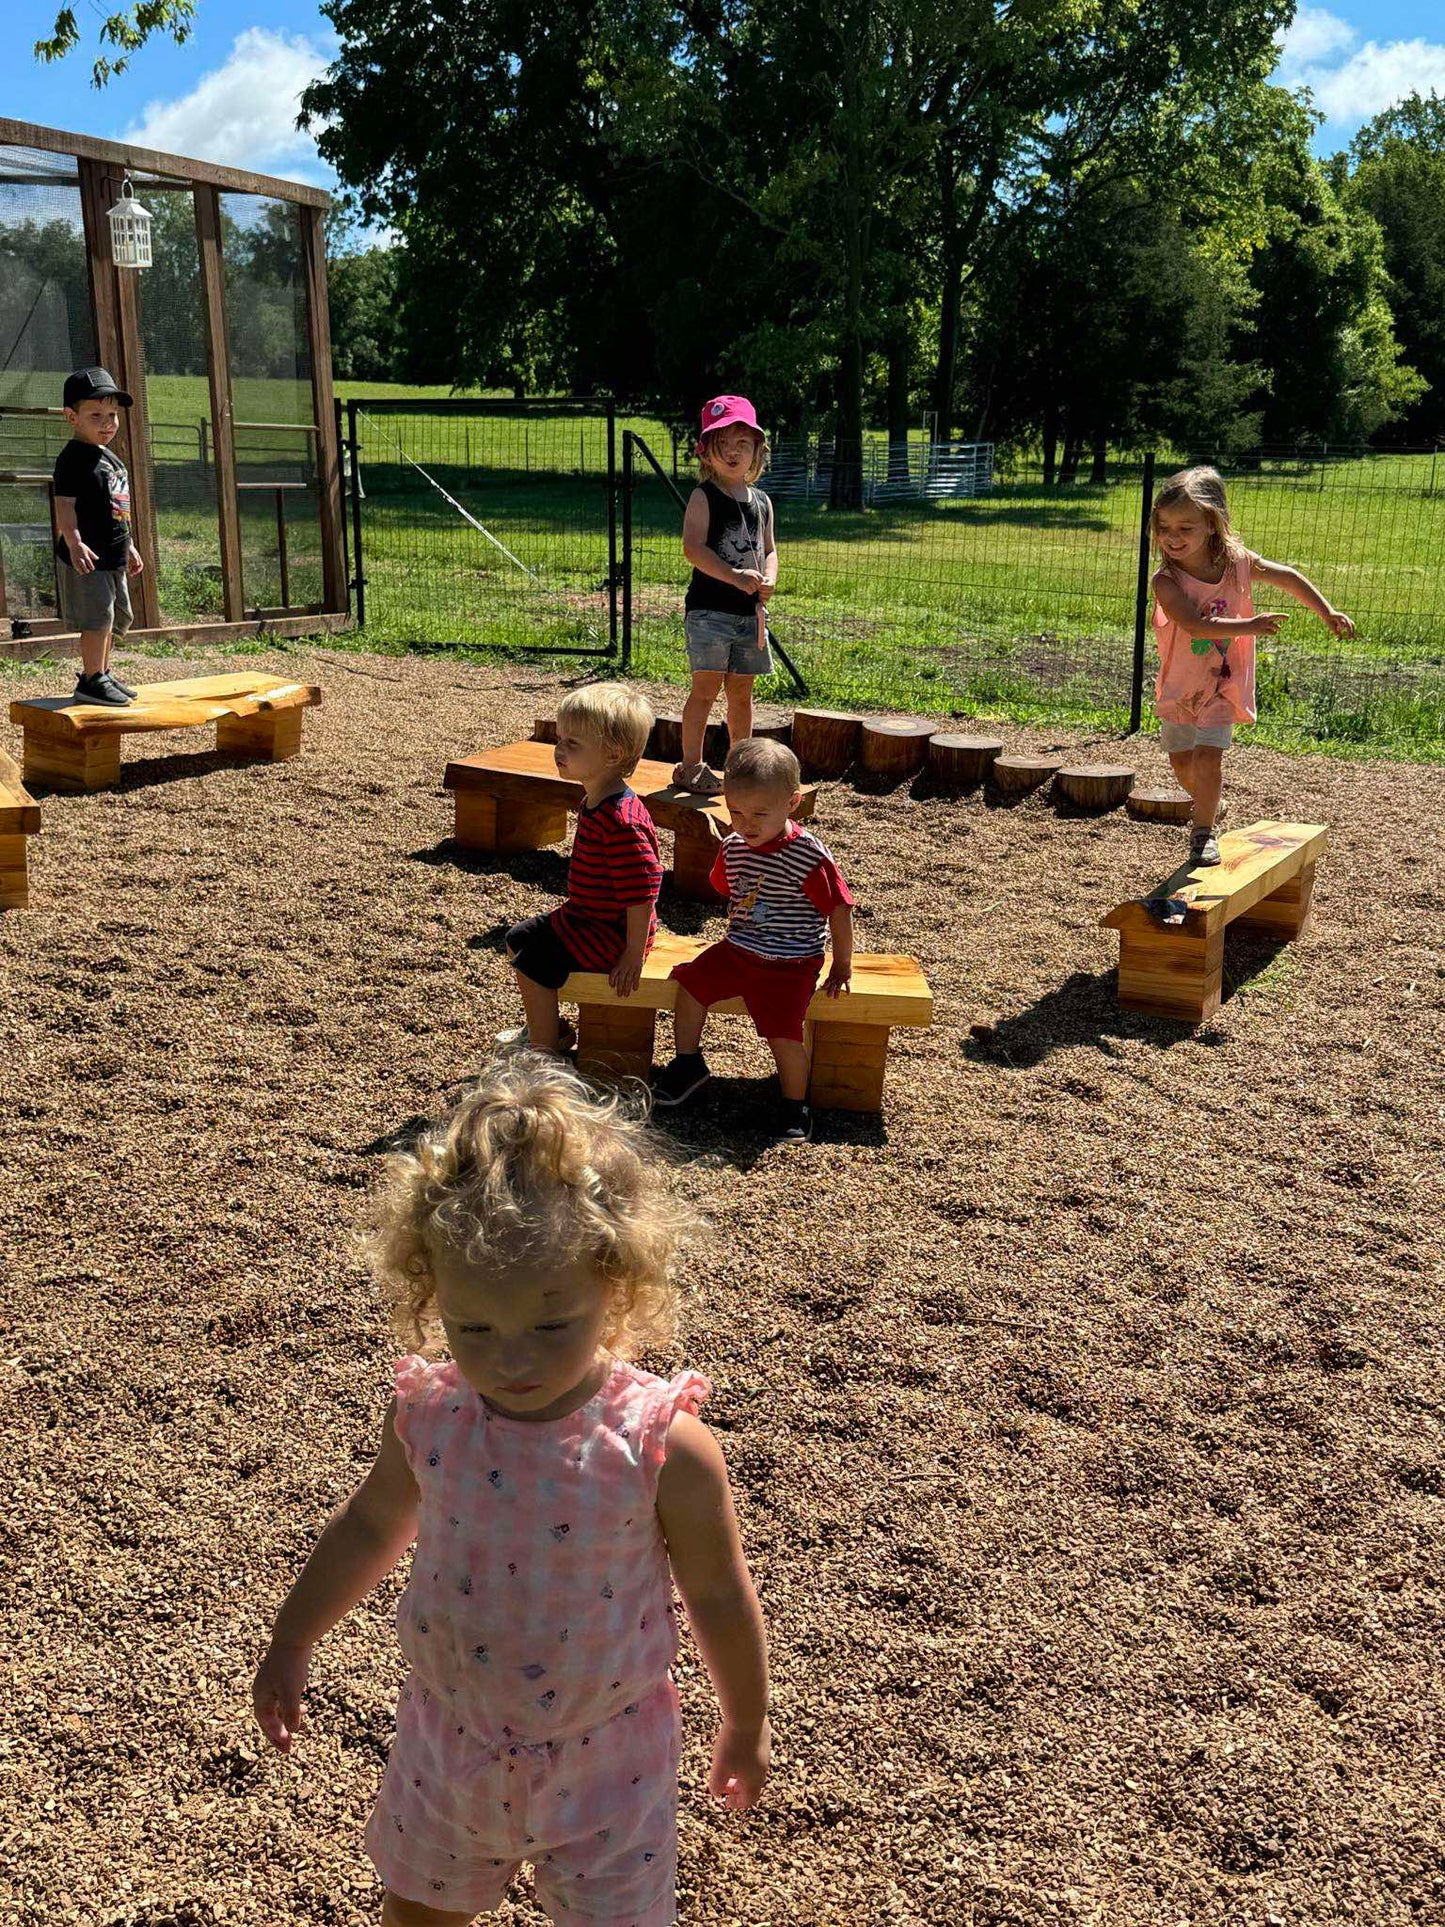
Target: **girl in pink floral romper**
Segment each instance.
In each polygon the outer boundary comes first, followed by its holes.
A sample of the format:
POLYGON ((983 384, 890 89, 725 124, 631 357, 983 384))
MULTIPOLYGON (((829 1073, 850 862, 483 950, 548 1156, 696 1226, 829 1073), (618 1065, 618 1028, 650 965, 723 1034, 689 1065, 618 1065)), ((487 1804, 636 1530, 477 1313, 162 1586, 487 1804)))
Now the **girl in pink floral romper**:
POLYGON ((1178 781, 1192 799, 1190 861, 1210 867, 1221 862, 1215 827, 1221 794, 1223 757, 1237 725, 1255 722, 1255 637, 1274 637, 1286 616, 1254 611, 1252 586, 1256 581, 1292 597, 1316 613, 1337 637, 1353 635, 1355 626, 1299 570, 1250 552, 1232 529, 1222 479, 1213 467, 1199 466, 1172 475, 1154 500, 1150 530, 1163 560, 1153 579, 1155 632, 1160 658, 1154 698, 1163 745, 1178 781))
POLYGON ((671 1927, 675 1917, 678 1701, 670 1670, 678 1648, 674 1579, 722 1707, 709 1790, 739 1809, 756 1801, 769 1767, 766 1635, 739 1539, 722 1452, 695 1414, 711 1387, 694 1371, 663 1380, 624 1361, 627 1348, 670 1327, 670 1270, 683 1223, 642 1127, 555 1062, 526 1052, 496 1065, 416 1147, 392 1159, 372 1240, 376 1269, 413 1344, 443 1333, 451 1359, 402 1358, 375 1465, 331 1520, 282 1607, 253 1688, 260 1727, 283 1752, 293 1744, 313 1646, 417 1544, 396 1624, 410 1670, 398 1708, 396 1737, 365 1841, 385 1886, 384 1927, 456 1927, 498 1907, 520 1861, 534 1864, 539 1900, 556 1921, 671 1927))

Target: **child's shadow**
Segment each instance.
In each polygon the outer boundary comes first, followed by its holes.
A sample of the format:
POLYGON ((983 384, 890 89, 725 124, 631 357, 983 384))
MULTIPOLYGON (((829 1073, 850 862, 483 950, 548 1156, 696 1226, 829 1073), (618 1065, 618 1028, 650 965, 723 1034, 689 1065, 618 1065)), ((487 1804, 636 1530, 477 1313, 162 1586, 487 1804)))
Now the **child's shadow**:
MULTIPOLYGON (((1208 1020, 1200 1026, 1120 1009, 1117 1000, 1117 968, 1095 974, 1080 970, 1015 1016, 973 1026, 960 1051, 967 1060, 1016 1070, 1031 1069, 1046 1060, 1054 1050, 1082 1044, 1106 1051, 1110 1040, 1137 1040, 1164 1051, 1191 1040, 1215 1045, 1226 1040, 1208 1020)), ((1224 1003, 1270 966, 1285 945, 1269 936, 1242 933, 1227 943, 1223 979, 1224 1003)))

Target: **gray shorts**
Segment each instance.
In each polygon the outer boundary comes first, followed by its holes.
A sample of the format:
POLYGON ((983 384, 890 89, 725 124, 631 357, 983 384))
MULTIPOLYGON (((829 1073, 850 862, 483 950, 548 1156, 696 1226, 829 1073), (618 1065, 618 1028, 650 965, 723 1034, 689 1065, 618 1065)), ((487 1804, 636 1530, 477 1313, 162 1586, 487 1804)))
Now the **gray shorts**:
POLYGON ((696 673, 727 673, 752 676, 771 674, 774 667, 770 647, 758 649, 756 637, 756 619, 753 613, 734 615, 721 610, 689 610, 684 618, 689 668, 696 673))
POLYGON ((1162 720, 1160 727, 1161 744, 1166 753, 1185 753, 1199 746, 1228 748, 1232 740, 1235 725, 1229 724, 1199 726, 1162 720))
POLYGON ((92 632, 110 630, 118 637, 125 635, 132 626, 133 616, 126 570, 97 570, 83 576, 67 563, 59 563, 57 571, 62 619, 73 629, 92 632))

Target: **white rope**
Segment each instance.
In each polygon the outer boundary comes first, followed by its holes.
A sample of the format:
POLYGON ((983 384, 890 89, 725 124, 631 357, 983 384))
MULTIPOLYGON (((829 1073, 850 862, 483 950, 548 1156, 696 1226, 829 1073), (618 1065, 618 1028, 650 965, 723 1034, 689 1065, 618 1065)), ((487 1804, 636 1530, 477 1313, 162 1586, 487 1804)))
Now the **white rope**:
MULTIPOLYGON (((459 515, 540 588, 544 588, 540 576, 518 558, 432 476, 424 467, 408 455, 395 431, 387 430, 401 458, 425 479, 459 515)), ((373 426, 383 426, 359 408, 358 414, 373 426)))

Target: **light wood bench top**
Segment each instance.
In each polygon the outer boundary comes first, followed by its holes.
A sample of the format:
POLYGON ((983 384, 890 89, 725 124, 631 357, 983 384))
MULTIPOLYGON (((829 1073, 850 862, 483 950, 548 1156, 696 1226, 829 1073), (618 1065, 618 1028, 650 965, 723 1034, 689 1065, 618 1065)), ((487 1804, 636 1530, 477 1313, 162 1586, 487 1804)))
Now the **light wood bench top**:
POLYGON ((123 708, 80 702, 64 697, 17 699, 10 704, 10 721, 30 732, 65 739, 201 726, 228 718, 246 718, 313 706, 321 702, 320 688, 261 673, 234 673, 141 685, 134 703, 123 708))
MULTIPOLYGON (((1327 826, 1267 820, 1219 836, 1220 865, 1207 867, 1186 863, 1149 894, 1156 897, 1183 897, 1188 905, 1181 929, 1194 938, 1207 936, 1245 914, 1318 859, 1327 844, 1327 826)), ((1152 924, 1150 914, 1138 900, 1117 907, 1101 920, 1101 927, 1124 929, 1136 925, 1141 917, 1152 924)))
MULTIPOLYGON (((475 790, 501 798, 548 798, 576 811, 586 794, 581 784, 561 776, 556 769, 552 745, 528 740, 474 753, 447 763, 443 787, 449 790, 475 790)), ((711 817, 726 831, 730 821, 721 795, 699 796, 673 785, 671 764, 643 758, 627 780, 661 828, 675 829, 680 818, 711 817)), ((812 816, 816 803, 816 786, 805 784, 794 817, 800 821, 812 816)))
MULTIPOLYGON (((933 1020, 933 995, 917 961, 907 956, 854 954, 852 990, 833 999, 818 989, 806 1015, 815 1023, 928 1028, 933 1020)), ((659 929, 652 949, 644 963, 641 983, 628 999, 620 999, 612 989, 604 972, 574 972, 558 992, 562 999, 586 1005, 616 1004, 619 1008, 673 1009, 677 987, 669 975, 675 965, 693 959, 709 944, 659 929)), ((742 999, 731 999, 711 1007, 726 1014, 742 1014, 742 999)))
POLYGON ((41 830, 41 810, 24 786, 20 767, 9 753, 0 748, 0 835, 27 835, 41 830))

